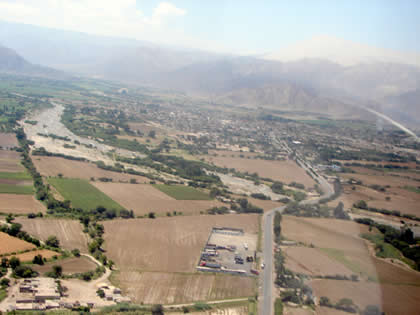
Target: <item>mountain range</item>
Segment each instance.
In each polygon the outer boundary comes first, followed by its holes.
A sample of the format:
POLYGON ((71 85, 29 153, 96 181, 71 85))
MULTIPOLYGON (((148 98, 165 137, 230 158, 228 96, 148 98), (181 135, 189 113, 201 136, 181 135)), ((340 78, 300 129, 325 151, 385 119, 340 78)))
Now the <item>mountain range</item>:
POLYGON ((49 67, 68 72, 129 83, 182 91, 190 94, 210 97, 218 102, 240 106, 255 106, 286 110, 297 110, 333 114, 343 118, 353 114, 363 117, 362 106, 371 106, 378 110, 416 126, 420 121, 418 97, 420 93, 420 72, 418 55, 385 50, 323 36, 311 39, 280 51, 259 56, 238 56, 164 46, 142 41, 104 37, 19 24, 0 22, 0 43, 10 48, 0 48, 0 70, 42 74, 55 73, 49 67))

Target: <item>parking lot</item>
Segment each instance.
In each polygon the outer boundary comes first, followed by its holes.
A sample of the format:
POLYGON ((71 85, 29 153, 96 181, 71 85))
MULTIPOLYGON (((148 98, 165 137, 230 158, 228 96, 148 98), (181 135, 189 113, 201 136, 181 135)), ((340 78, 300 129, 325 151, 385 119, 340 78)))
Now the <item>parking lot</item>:
POLYGON ((247 275, 256 274, 255 270, 257 269, 255 260, 256 256, 256 247, 257 239, 256 235, 246 233, 242 230, 238 229, 222 228, 213 228, 205 247, 201 253, 201 258, 197 267, 198 270, 204 271, 223 272, 247 275))

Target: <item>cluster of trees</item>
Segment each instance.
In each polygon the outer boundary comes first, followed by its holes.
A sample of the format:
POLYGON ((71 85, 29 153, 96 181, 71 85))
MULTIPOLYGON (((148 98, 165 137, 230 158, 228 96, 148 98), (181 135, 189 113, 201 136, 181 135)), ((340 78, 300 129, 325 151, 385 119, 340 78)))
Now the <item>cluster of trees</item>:
POLYGON ((416 161, 416 157, 414 155, 410 155, 404 156, 397 153, 391 152, 384 152, 378 151, 371 149, 360 149, 359 151, 353 150, 344 150, 338 147, 334 147, 322 146, 319 150, 320 155, 320 159, 324 161, 337 160, 360 160, 380 162, 382 161, 395 162, 405 162, 416 161))
POLYGON ((411 229, 407 228, 400 230, 394 228, 390 226, 378 223, 370 219, 366 218, 359 218, 354 221, 363 224, 368 225, 372 227, 376 227, 384 236, 384 241, 390 244, 399 250, 405 257, 414 261, 416 270, 420 270, 420 246, 411 246, 417 243, 417 241, 414 237, 414 234, 411 229))
POLYGON ((84 226, 84 232, 87 232, 91 238, 91 242, 88 245, 89 252, 105 266, 109 266, 111 269, 114 264, 112 260, 108 260, 106 256, 102 247, 104 243, 103 235, 104 233, 104 226, 96 221, 90 221, 89 217, 85 217, 80 221, 84 226))
POLYGON ((331 213, 330 209, 326 206, 325 205, 313 204, 300 204, 296 202, 293 202, 288 204, 284 211, 284 214, 288 214, 300 217, 324 217, 326 218, 331 217, 331 213))
POLYGON ((364 210, 379 213, 386 215, 390 215, 399 217, 413 220, 418 221, 420 221, 420 217, 415 216, 417 215, 407 214, 401 214, 401 212, 397 210, 378 209, 378 208, 368 206, 367 202, 363 200, 360 200, 353 204, 353 207, 364 210))
POLYGON ((275 182, 271 185, 271 189, 274 193, 279 194, 283 194, 285 193, 284 189, 283 184, 282 182, 277 181, 275 182))
POLYGON ((325 279, 340 280, 351 281, 355 282, 359 281, 359 277, 358 276, 354 274, 349 277, 346 275, 341 275, 338 274, 334 275, 329 275, 321 276, 323 275, 317 276, 316 277, 316 278, 325 279))
POLYGON ((61 278, 63 274, 63 269, 61 265, 53 265, 52 267, 52 271, 46 273, 46 276, 54 278, 61 278))
POLYGON ((320 305, 326 307, 335 308, 335 309, 351 313, 359 313, 362 315, 380 315, 384 314, 378 306, 374 305, 367 305, 361 312, 359 309, 350 298, 343 298, 338 301, 337 303, 333 304, 328 297, 324 296, 320 296, 320 305))
MULTIPOLYGON (((347 162, 343 164, 348 167, 361 167, 375 169, 384 169, 382 168, 389 169, 404 170, 408 170, 409 168, 408 166, 404 166, 391 164, 374 164, 368 163, 370 164, 362 163, 358 163, 356 162, 348 163, 347 162)), ((341 164, 342 163, 336 162, 337 164, 341 164)))
POLYGON ((271 200, 271 197, 266 195, 262 193, 254 193, 250 195, 252 196, 250 197, 262 200, 271 200))
POLYGON ((324 296, 323 296, 321 297, 320 298, 320 305, 322 306, 334 308, 338 310, 339 310, 351 313, 356 313, 358 312, 358 308, 351 299, 347 298, 343 298, 339 300, 336 304, 332 304, 329 298, 324 296))
POLYGON ((346 220, 350 220, 350 217, 346 211, 344 211, 344 206, 343 202, 340 201, 338 205, 334 208, 333 212, 333 216, 338 219, 346 220))
POLYGON ((304 184, 298 183, 293 181, 293 182, 290 183, 289 186, 292 187, 299 189, 300 189, 304 190, 305 188, 304 184))
POLYGON ((81 161, 86 162, 84 161, 88 161, 88 160, 82 157, 76 157, 69 155, 58 153, 54 153, 47 151, 44 147, 40 147, 40 148, 35 149, 32 151, 32 155, 37 156, 51 156, 58 157, 70 160, 81 161))
POLYGON ((22 265, 20 259, 14 256, 13 256, 9 259, 5 257, 3 257, 1 261, 1 266, 2 268, 6 268, 10 267, 11 268, 13 272, 12 276, 18 278, 27 278, 34 277, 38 276, 38 273, 32 270, 29 266, 25 265, 22 265))
POLYGON ((200 161, 194 161, 186 160, 182 157, 156 154, 151 154, 145 158, 138 158, 117 157, 117 161, 135 165, 149 167, 158 171, 179 176, 192 181, 198 184, 200 183, 204 183, 206 187, 212 184, 220 184, 221 182, 219 177, 208 173, 204 170, 213 170, 214 167, 200 161))
POLYGON ((263 213, 263 209, 256 206, 252 204, 245 198, 240 198, 237 200, 237 204, 235 203, 234 202, 231 206, 231 209, 236 211, 240 213, 263 213))
POLYGON ((229 209, 227 207, 223 206, 219 207, 214 207, 206 211, 208 215, 209 214, 213 215, 218 214, 225 214, 229 213, 229 209))
POLYGON ((276 211, 275 214, 274 219, 273 232, 274 230, 275 241, 276 243, 280 243, 281 239, 281 225, 282 217, 281 213, 276 211))
MULTIPOLYGON (((123 165, 119 163, 115 163, 115 166, 107 165, 102 161, 101 161, 94 162, 98 168, 114 172, 121 173, 125 173, 133 175, 137 175, 141 176, 146 177, 152 180, 157 180, 164 181, 161 178, 155 175, 147 173, 137 171, 131 168, 126 169, 123 165)), ((121 160, 125 158, 120 157, 122 158, 118 158, 121 162, 121 160)))
POLYGON ((127 119, 125 113, 119 110, 110 110, 98 112, 83 108, 80 110, 88 115, 95 115, 95 121, 86 120, 82 118, 80 119, 75 118, 77 115, 76 107, 69 105, 65 109, 61 118, 64 125, 75 134, 81 136, 85 137, 100 138, 106 144, 116 147, 136 152, 149 153, 149 152, 146 146, 136 141, 136 139, 132 140, 118 138, 117 135, 121 134, 120 128, 124 130, 125 133, 130 134, 134 134, 130 129, 127 123, 127 119), (108 125, 105 129, 100 123, 105 123, 108 125))
POLYGON ((60 136, 55 134, 49 133, 50 134, 37 133, 37 135, 44 137, 49 137, 55 140, 60 140, 69 142, 72 140, 69 137, 65 136, 60 136))
POLYGON ((16 126, 18 121, 24 118, 25 114, 28 109, 35 108, 47 107, 49 105, 43 101, 38 99, 34 99, 29 102, 22 99, 18 96, 5 92, 1 92, 2 99, 6 99, 9 104, 0 104, 0 114, 4 119, 0 119, 0 130, 7 132, 12 132, 16 126))

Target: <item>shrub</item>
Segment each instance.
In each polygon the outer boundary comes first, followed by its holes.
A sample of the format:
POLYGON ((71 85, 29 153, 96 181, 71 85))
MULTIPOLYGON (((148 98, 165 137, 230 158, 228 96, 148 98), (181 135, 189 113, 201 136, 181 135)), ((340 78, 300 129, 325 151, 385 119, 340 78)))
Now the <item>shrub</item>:
POLYGON ((59 248, 59 241, 56 236, 49 236, 45 243, 46 243, 47 246, 50 246, 55 248, 59 248))
POLYGON ((99 297, 104 298, 105 297, 105 293, 102 289, 98 289, 96 292, 99 297))

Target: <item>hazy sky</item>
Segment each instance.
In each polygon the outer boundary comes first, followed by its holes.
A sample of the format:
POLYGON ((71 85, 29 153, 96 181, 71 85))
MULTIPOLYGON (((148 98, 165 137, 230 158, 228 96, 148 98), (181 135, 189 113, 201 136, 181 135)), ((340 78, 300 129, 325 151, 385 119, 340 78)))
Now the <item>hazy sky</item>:
POLYGON ((183 1, 135 0, 0 0, 0 20, 24 23, 102 35, 120 36, 140 39, 161 43, 236 53, 261 53, 275 51, 283 46, 318 35, 328 35, 380 47, 409 51, 420 51, 419 31, 420 27, 420 1, 398 0, 305 0, 272 0, 230 0, 187 0, 183 1))

